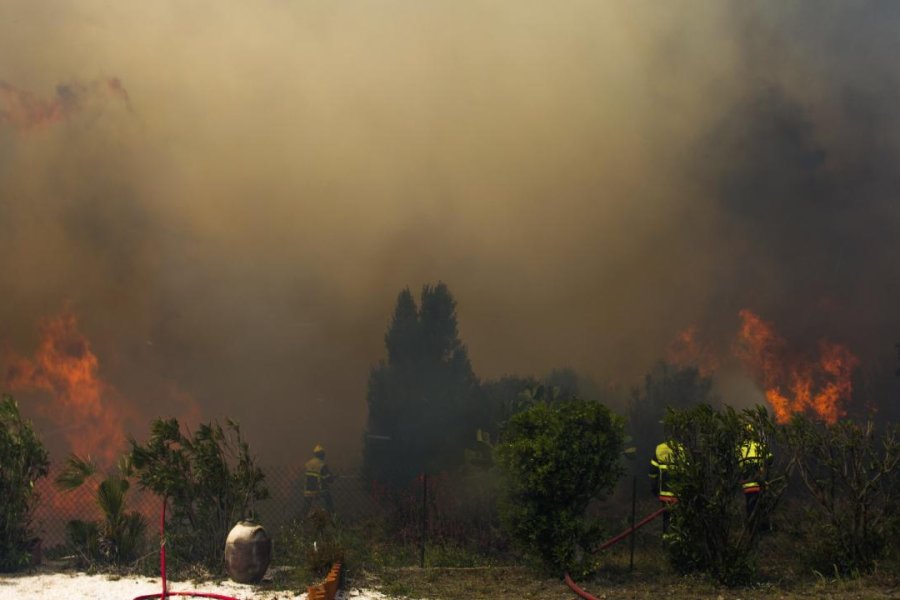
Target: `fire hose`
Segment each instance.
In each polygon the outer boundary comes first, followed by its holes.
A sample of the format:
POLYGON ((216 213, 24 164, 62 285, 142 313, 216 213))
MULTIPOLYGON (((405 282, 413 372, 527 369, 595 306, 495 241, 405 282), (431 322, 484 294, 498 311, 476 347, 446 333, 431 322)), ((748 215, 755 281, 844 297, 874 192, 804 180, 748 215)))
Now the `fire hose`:
MULTIPOLYGON (((603 550, 617 543, 664 513, 669 507, 663 506, 643 519, 639 522, 601 544, 597 550, 603 550)), ((584 600, 599 600, 581 588, 573 581, 568 573, 564 573, 564 581, 569 588, 578 596, 584 600)))
POLYGON ((173 596, 185 596, 211 598, 219 600, 239 600, 236 598, 220 594, 191 591, 169 591, 167 588, 166 569, 165 552, 165 520, 167 497, 164 496, 160 521, 160 565, 162 585, 162 593, 137 596, 132 600, 147 600, 155 598, 162 599, 173 596))

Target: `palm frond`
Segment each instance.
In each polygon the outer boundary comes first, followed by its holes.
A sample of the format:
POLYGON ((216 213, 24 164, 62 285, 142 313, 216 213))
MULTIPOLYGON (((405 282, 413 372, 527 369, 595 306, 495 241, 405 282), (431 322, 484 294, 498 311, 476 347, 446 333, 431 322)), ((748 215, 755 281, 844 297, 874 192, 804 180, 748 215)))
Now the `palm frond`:
POLYGON ((124 511, 125 499, 125 494, 128 488, 128 481, 115 476, 111 476, 104 480, 99 486, 97 495, 98 503, 107 521, 112 522, 116 521, 124 511))
POLYGON ((89 458, 83 459, 72 453, 67 459, 64 468, 56 478, 55 481, 58 487, 65 490, 72 490, 81 486, 85 480, 96 472, 96 467, 89 458))

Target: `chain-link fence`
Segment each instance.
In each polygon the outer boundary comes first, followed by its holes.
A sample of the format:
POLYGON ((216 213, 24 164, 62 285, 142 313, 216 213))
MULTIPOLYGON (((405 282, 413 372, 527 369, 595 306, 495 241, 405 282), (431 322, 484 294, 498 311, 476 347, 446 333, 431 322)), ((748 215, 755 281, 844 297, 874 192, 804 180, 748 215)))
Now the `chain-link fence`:
MULTIPOLYGON (((419 545, 426 540, 430 543, 456 543, 488 548, 504 547, 505 543, 500 535, 496 505, 496 484, 487 473, 475 471, 469 473, 445 474, 424 474, 401 486, 391 486, 366 480, 358 475, 338 475, 329 488, 336 519, 346 526, 373 525, 399 544, 419 545)), ((60 491, 48 477, 39 483, 40 500, 31 529, 41 538, 43 549, 63 550, 67 542, 66 524, 72 520, 103 521, 97 498, 97 487, 89 482, 76 490, 60 491)), ((278 543, 278 536, 283 527, 303 517, 304 501, 302 473, 295 467, 264 467, 270 497, 254 504, 255 518, 262 523, 278 543)), ((141 512, 148 522, 147 536, 150 541, 154 538, 161 511, 161 498, 133 484, 127 495, 127 510, 141 512)))

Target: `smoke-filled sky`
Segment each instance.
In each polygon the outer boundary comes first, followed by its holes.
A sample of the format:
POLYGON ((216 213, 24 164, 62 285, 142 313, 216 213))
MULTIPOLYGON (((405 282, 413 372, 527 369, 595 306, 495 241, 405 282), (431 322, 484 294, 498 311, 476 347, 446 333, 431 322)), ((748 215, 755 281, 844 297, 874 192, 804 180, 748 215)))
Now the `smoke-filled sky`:
POLYGON ((567 365, 601 380, 631 384, 690 325, 725 347, 739 326, 738 310, 748 308, 776 325, 784 337, 810 349, 823 337, 846 344, 865 362, 883 359, 900 339, 900 163, 900 4, 893 2, 725 2, 548 2, 481 0, 467 2, 262 0, 248 4, 196 1, 4 0, 0 25, 0 337, 6 353, 28 356, 37 347, 41 320, 70 310, 97 356, 102 376, 145 416, 183 413, 190 397, 205 418, 227 414, 241 421, 252 444, 269 460, 303 459, 315 442, 326 444, 339 464, 355 464, 365 419, 365 389, 369 368, 384 355, 383 336, 399 290, 443 280, 457 300, 461 334, 480 377, 541 374, 567 365))

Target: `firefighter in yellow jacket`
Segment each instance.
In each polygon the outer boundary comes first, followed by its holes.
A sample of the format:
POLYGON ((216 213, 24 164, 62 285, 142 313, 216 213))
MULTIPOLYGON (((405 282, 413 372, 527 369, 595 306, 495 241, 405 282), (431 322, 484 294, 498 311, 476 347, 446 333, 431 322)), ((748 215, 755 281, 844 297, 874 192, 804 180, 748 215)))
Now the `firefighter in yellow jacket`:
POLYGON ((739 462, 741 473, 741 484, 746 503, 746 518, 750 518, 754 511, 760 495, 765 488, 767 467, 771 462, 773 457, 761 442, 752 425, 747 425, 746 434, 739 449, 739 462))
POLYGON ((304 501, 301 516, 305 517, 313 504, 320 501, 327 512, 333 514, 333 504, 330 492, 330 484, 334 478, 325 461, 325 452, 323 447, 317 443, 313 450, 313 457, 305 463, 304 496, 304 501))
MULTIPOLYGON (((670 441, 658 444, 651 459, 649 474, 652 493, 664 504, 670 506, 677 502, 677 496, 671 488, 672 470, 675 458, 675 453, 679 446, 674 442, 670 441)), ((667 532, 669 524, 669 514, 667 510, 663 515, 663 534, 667 532)))

